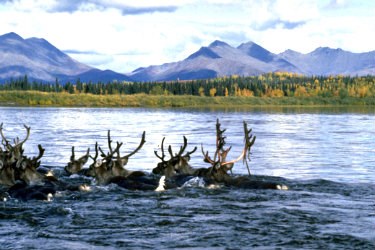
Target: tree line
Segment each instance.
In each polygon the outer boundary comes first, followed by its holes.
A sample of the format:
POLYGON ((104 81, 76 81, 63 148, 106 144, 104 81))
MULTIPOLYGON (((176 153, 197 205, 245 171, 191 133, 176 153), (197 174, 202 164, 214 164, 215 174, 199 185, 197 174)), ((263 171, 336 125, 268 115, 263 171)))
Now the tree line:
POLYGON ((331 97, 338 96, 342 98, 349 97, 375 97, 375 76, 328 76, 306 76, 292 73, 276 72, 255 76, 243 77, 234 75, 226 77, 220 77, 213 79, 180 81, 140 82, 82 82, 79 78, 74 82, 59 83, 58 79, 52 83, 46 83, 34 81, 29 81, 27 75, 17 79, 12 79, 0 85, 0 91, 9 90, 52 92, 63 92, 73 94, 114 95, 130 95, 143 93, 153 95, 182 95, 205 96, 236 96, 279 97, 303 97, 312 96, 331 97))

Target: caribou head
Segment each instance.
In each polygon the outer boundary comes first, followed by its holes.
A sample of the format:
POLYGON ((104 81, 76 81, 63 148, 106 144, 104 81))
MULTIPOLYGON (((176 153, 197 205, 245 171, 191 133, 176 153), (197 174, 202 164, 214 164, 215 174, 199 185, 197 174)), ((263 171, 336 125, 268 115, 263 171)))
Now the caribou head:
POLYGON ((14 184, 15 182, 15 175, 14 170, 11 164, 8 164, 9 159, 9 152, 5 151, 0 147, 0 185, 10 186, 14 184))
POLYGON ((22 181, 28 185, 39 184, 43 183, 46 176, 36 171, 40 164, 40 160, 44 153, 45 149, 40 145, 38 145, 39 155, 31 158, 24 155, 23 145, 28 139, 30 135, 30 127, 25 126, 27 134, 24 140, 20 141, 18 137, 14 139, 13 144, 6 138, 3 132, 2 124, 0 124, 0 134, 2 138, 2 144, 5 148, 0 150, 0 183, 6 185, 10 185, 15 184, 15 182, 19 180, 22 181))
POLYGON ((6 164, 10 165, 14 163, 18 160, 22 158, 23 154, 23 145, 28 139, 30 135, 30 128, 25 125, 23 126, 27 129, 26 130, 27 133, 25 139, 21 141, 18 137, 14 140, 14 145, 11 144, 9 140, 5 137, 3 131, 3 126, 2 128, 3 123, 1 123, 0 126, 0 134, 2 138, 2 143, 4 146, 5 151, 4 149, 5 154, 7 154, 6 160, 7 160, 6 164))
POLYGON ((96 142, 95 149, 95 153, 94 157, 90 156, 93 160, 93 162, 90 166, 88 172, 87 170, 87 175, 94 177, 99 184, 108 184, 112 178, 120 176, 125 177, 129 176, 133 172, 126 169, 125 170, 125 166, 128 162, 129 158, 141 149, 145 142, 145 132, 143 132, 141 141, 138 147, 130 153, 123 156, 121 156, 119 151, 123 143, 117 142, 114 150, 112 147, 112 141, 110 135, 110 131, 108 131, 108 146, 109 152, 105 153, 98 145, 96 142), (99 150, 102 158, 98 160, 99 150))
POLYGON ((16 181, 14 168, 11 166, 2 164, 1 160, 0 162, 0 185, 6 186, 10 186, 14 185, 16 181))
POLYGON ((77 159, 75 159, 74 146, 72 146, 72 154, 70 158, 70 162, 64 167, 65 171, 69 174, 75 174, 81 171, 83 167, 87 162, 89 158, 89 153, 90 149, 88 147, 86 154, 77 159))
POLYGON ((45 149, 39 144, 38 147, 39 151, 39 155, 35 157, 31 158, 24 156, 19 160, 17 161, 16 166, 16 171, 18 179, 23 180, 26 184, 30 185, 41 184, 44 182, 46 176, 38 172, 37 169, 40 165, 40 160, 42 157, 44 153, 45 149))
POLYGON ((177 174, 185 174, 192 175, 195 170, 190 166, 188 162, 190 159, 190 155, 196 151, 198 147, 196 147, 191 151, 183 154, 187 146, 187 140, 184 135, 184 144, 180 148, 179 152, 174 155, 170 144, 168 150, 170 157, 169 161, 165 159, 164 144, 165 136, 162 140, 161 147, 161 157, 155 150, 154 152, 157 157, 162 161, 157 164, 157 167, 152 170, 153 174, 164 175, 167 179, 177 174))

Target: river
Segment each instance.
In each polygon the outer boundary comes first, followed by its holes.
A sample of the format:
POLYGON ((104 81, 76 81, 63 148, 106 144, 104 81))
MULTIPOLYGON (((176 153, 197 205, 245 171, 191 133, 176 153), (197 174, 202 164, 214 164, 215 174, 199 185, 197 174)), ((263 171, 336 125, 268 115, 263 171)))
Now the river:
MULTIPOLYGON (((267 179, 279 181, 289 186, 290 190, 256 190, 225 188, 208 189, 194 183, 183 188, 161 192, 129 191, 113 185, 103 186, 92 185, 92 192, 72 192, 60 194, 50 202, 38 201, 23 202, 13 199, 0 202, 0 249, 173 249, 177 248, 208 249, 373 249, 375 245, 375 110, 307 109, 230 109, 226 110, 192 109, 98 108, 34 108, 0 107, 0 120, 6 137, 23 139, 27 133, 22 124, 32 127, 30 137, 25 144, 25 154, 31 157, 38 154, 38 143, 45 148, 42 165, 60 171, 69 160, 74 145, 77 156, 83 155, 89 147, 92 153, 96 142, 105 149, 107 148, 107 130, 111 131, 112 140, 124 143, 120 150, 122 154, 129 153, 138 146, 143 131, 146 131, 146 143, 140 151, 130 158, 126 168, 150 172, 159 162, 153 151, 159 150, 162 139, 176 151, 183 143, 183 135, 188 139, 187 150, 198 149, 191 157, 190 163, 194 167, 209 167, 202 160, 201 145, 212 154, 215 147, 215 126, 217 118, 226 130, 227 145, 232 147, 227 159, 236 159, 243 148, 243 121, 247 122, 257 139, 252 149, 250 168, 252 174, 267 179)), ((237 175, 247 175, 247 170, 243 162, 237 162, 232 172, 237 175)))

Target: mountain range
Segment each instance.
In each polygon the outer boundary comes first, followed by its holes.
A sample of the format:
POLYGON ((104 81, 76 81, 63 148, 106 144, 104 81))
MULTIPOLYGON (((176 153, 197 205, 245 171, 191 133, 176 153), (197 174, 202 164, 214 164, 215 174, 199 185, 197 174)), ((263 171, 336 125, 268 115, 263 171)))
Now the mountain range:
POLYGON ((122 74, 109 70, 102 70, 80 63, 58 49, 44 39, 34 38, 24 39, 14 32, 0 36, 0 81, 23 77, 26 73, 29 79, 44 81, 53 81, 57 78, 61 81, 74 81, 78 78, 82 81, 104 82, 116 80, 121 81, 158 81, 204 79, 232 75, 249 76, 278 71, 287 72, 292 72, 307 75, 349 75, 353 76, 360 75, 375 75, 375 51, 360 53, 354 53, 338 49, 333 49, 326 47, 320 47, 309 53, 304 54, 291 50, 278 54, 273 53, 253 42, 243 43, 237 47, 233 47, 223 41, 215 41, 206 47, 202 47, 197 51, 181 61, 139 68, 127 74, 122 74))
POLYGON ((182 61, 172 63, 168 63, 158 66, 150 66, 146 68, 139 68, 127 75, 135 80, 142 81, 149 81, 185 79, 210 78, 235 74, 242 76, 248 76, 280 71, 285 72, 292 72, 307 75, 349 75, 353 76, 358 75, 375 75, 375 51, 363 53, 353 53, 339 49, 333 49, 326 47, 321 47, 316 49, 310 53, 304 54, 295 51, 289 50, 279 54, 274 54, 253 42, 244 43, 235 48, 222 41, 215 41, 207 47, 203 47, 182 61))
POLYGON ((123 74, 120 74, 110 70, 100 70, 76 61, 61 51, 44 39, 34 38, 24 39, 15 33, 13 32, 0 36, 0 81, 2 82, 12 78, 15 79, 27 75, 29 80, 33 80, 49 82, 53 82, 57 79, 62 82, 75 81, 79 78, 82 81, 96 81, 125 80, 129 82, 130 78, 123 74))

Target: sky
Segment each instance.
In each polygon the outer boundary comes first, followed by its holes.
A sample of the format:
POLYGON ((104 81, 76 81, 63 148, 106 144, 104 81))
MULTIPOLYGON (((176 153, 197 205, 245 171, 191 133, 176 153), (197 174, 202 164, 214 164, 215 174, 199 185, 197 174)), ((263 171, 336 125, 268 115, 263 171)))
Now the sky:
POLYGON ((247 42, 252 41, 274 53, 280 53, 288 49, 304 53, 308 53, 319 47, 341 48, 356 53, 375 50, 375 1, 371 0, 205 0, 63 0, 0 0, 0 35, 10 32, 14 32, 26 39, 32 37, 43 38, 73 58, 81 62, 100 69, 109 69, 122 73, 130 72, 139 67, 144 67, 183 60, 203 46, 207 46, 215 40, 221 40, 235 47, 247 42))

